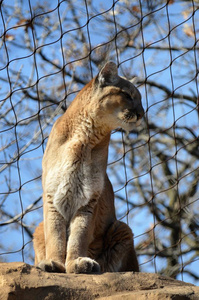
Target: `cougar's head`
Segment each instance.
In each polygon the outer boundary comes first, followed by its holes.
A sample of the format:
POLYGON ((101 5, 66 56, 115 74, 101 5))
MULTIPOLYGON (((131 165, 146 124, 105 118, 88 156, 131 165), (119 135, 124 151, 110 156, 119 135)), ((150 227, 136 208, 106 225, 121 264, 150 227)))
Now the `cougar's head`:
POLYGON ((137 88, 129 81, 119 76, 116 64, 112 62, 108 62, 101 70, 94 80, 95 89, 95 96, 97 100, 98 104, 98 108, 97 113, 98 119, 105 123, 113 129, 120 127, 128 131, 132 130, 134 127, 140 125, 144 112, 141 101, 141 95, 137 88))

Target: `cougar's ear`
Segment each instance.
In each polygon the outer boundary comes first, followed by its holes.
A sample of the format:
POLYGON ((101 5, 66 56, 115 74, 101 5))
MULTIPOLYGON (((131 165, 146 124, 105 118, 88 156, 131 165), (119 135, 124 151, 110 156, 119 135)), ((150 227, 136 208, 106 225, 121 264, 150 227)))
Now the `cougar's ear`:
POLYGON ((104 67, 103 67, 99 73, 96 78, 97 83, 101 86, 105 86, 115 84, 117 83, 119 79, 117 66, 116 65, 115 63, 110 61, 111 62, 107 62, 104 67))

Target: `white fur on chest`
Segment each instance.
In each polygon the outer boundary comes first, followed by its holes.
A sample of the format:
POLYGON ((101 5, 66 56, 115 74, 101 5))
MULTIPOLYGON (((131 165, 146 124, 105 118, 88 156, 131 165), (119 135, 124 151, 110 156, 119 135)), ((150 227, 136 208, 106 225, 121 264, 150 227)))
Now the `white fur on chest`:
POLYGON ((87 157, 83 157, 79 160, 71 158, 71 154, 70 151, 66 151, 62 156, 62 160, 55 165, 51 167, 47 175, 45 182, 45 189, 47 194, 53 201, 53 203, 58 212, 68 221, 70 222, 71 219, 80 207, 87 205, 90 200, 98 198, 102 192, 104 184, 104 174, 102 169, 99 164, 97 165, 91 162, 87 157))

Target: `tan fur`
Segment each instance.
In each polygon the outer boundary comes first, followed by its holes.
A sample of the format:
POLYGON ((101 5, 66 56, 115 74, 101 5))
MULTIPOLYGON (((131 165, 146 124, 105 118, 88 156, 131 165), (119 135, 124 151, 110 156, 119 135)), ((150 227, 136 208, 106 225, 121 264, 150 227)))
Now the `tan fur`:
POLYGON ((42 163, 43 171, 42 175, 44 222, 40 223, 34 234, 35 264, 44 270, 53 272, 84 273, 111 271, 139 271, 138 264, 134 248, 132 230, 125 224, 116 220, 114 204, 114 196, 112 186, 106 173, 109 141, 111 131, 119 127, 129 131, 137 124, 144 113, 141 103, 141 97, 139 91, 128 81, 118 76, 116 64, 108 62, 97 76, 84 87, 73 101, 63 116, 56 121, 51 131, 42 163))

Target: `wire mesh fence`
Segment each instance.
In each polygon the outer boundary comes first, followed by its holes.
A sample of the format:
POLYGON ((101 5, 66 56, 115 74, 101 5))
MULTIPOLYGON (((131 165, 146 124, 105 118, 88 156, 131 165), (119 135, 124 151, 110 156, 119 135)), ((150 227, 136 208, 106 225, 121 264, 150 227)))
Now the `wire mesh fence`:
POLYGON ((198 178, 199 174, 198 107, 198 65, 199 1, 129 0, 111 1, 73 0, 53 2, 26 0, 2 0, 0 4, 0 168, 0 211, 1 215, 0 232, 0 261, 24 261, 32 264, 34 259, 32 236, 35 228, 42 219, 41 161, 49 133, 55 120, 64 112, 79 90, 96 75, 100 67, 110 59, 117 63, 121 75, 134 82, 142 94, 142 102, 145 109, 145 116, 140 128, 127 134, 119 130, 113 132, 109 150, 108 173, 114 189, 117 217, 129 224, 134 233, 135 243, 141 271, 156 272, 194 283, 199 280, 199 205, 198 178))

